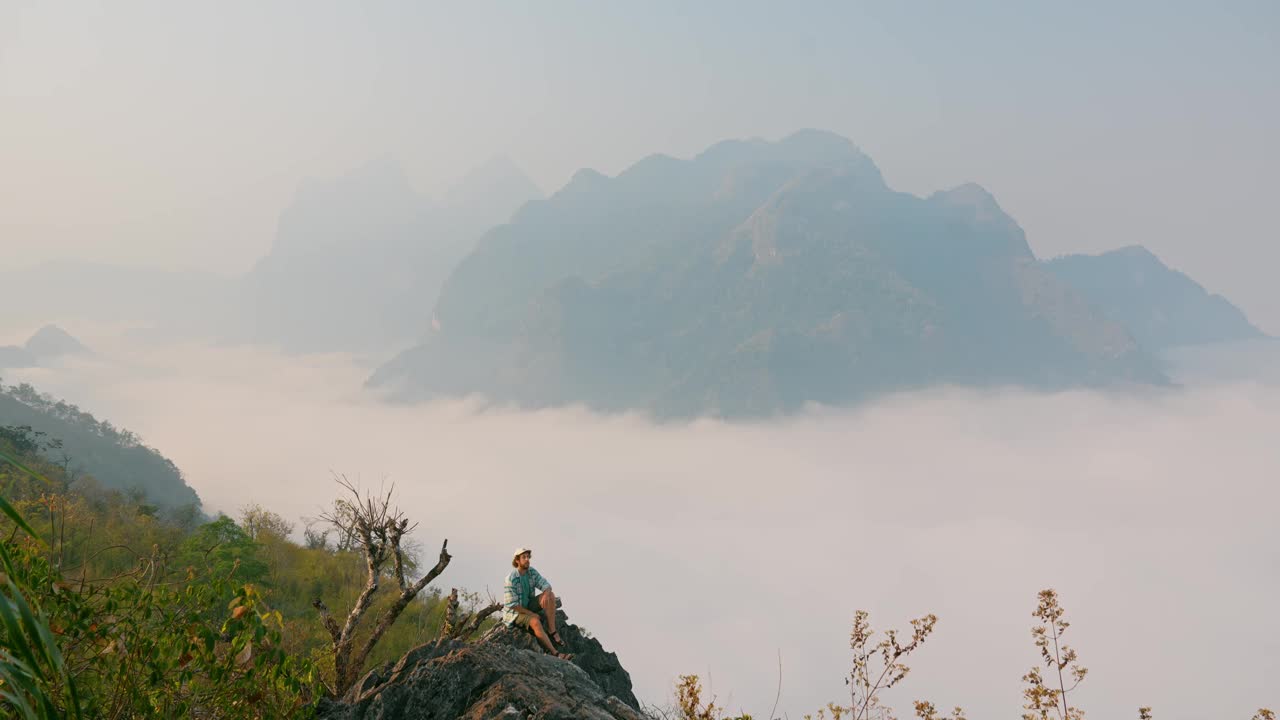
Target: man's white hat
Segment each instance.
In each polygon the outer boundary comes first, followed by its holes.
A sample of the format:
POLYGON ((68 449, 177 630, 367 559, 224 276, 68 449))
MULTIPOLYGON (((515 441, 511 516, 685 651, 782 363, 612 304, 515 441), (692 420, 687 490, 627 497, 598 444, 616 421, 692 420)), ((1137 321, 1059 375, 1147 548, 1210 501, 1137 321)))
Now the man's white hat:
POLYGON ((514 551, 513 555, 513 559, 525 553, 529 553, 533 552, 529 549, 524 547, 519 547, 514 551))

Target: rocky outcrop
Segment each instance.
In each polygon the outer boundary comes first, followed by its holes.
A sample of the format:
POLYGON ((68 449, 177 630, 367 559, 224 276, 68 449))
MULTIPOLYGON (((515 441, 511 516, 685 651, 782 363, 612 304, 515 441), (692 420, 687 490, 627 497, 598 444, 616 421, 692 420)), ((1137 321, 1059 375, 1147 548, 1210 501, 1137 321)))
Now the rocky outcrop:
POLYGON ((557 624, 573 658, 569 662, 544 653, 528 630, 497 625, 472 643, 443 639, 414 648, 395 664, 369 672, 343 702, 326 701, 317 709, 320 720, 483 719, 509 718, 643 720, 629 677, 614 653, 605 651, 599 642, 569 622, 563 611, 557 612, 557 624))
MULTIPOLYGON (((563 609, 557 612, 557 626, 560 635, 567 645, 567 651, 573 655, 572 663, 580 668, 608 695, 614 696, 633 708, 640 706, 633 693, 630 676, 620 663, 615 653, 606 651, 599 641, 583 632, 578 626, 569 623, 563 609)), ((504 645, 535 653, 542 653, 542 649, 534 636, 522 628, 498 624, 483 636, 480 642, 504 645)))

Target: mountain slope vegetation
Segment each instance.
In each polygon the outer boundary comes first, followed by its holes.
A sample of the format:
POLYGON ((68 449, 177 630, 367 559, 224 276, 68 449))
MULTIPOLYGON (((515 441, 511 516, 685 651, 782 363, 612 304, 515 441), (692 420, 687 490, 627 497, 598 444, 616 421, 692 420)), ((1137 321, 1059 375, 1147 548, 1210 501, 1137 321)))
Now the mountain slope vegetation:
POLYGON ((1184 273, 1171 269, 1143 246, 1130 246, 1098 255, 1068 255, 1047 261, 1045 265, 1049 271, 1072 286, 1109 317, 1125 326, 1143 346, 1153 351, 1182 346, 1255 339, 1265 336, 1258 328, 1251 324, 1243 312, 1221 295, 1211 294, 1184 273))
POLYGON ((1106 317, 1035 259, 1020 228, 984 189, 970 184, 922 198, 889 189, 873 161, 842 137, 819 131, 802 131, 778 142, 728 140, 687 161, 652 155, 613 178, 584 169, 553 197, 526 205, 510 222, 488 232, 444 284, 426 341, 376 371, 369 383, 410 399, 478 394, 499 402, 535 407, 577 403, 603 410, 641 410, 661 417, 758 416, 794 410, 808 403, 850 404, 887 392, 941 383, 1026 385, 1046 388, 1165 381, 1154 361, 1120 324, 1106 317))
POLYGON ((200 504, 199 496, 186 482, 180 469, 157 450, 148 446, 135 434, 98 418, 74 405, 41 393, 28 384, 6 386, 0 383, 0 426, 26 429, 39 434, 38 449, 46 459, 62 463, 68 476, 89 475, 106 488, 137 494, 148 502, 167 509, 191 508, 198 511, 200 504))
MULTIPOLYGON (((365 601, 371 613, 382 613, 398 599, 389 589, 366 597, 367 567, 351 538, 307 527, 302 545, 290 538, 296 525, 257 505, 246 505, 234 519, 225 515, 210 519, 194 512, 166 513, 134 494, 105 487, 93 478, 104 473, 91 461, 85 475, 74 474, 40 452, 48 439, 31 429, 0 424, 0 589, 0 681, 7 682, 0 696, 0 716, 36 718, 95 717, 305 718, 314 714, 314 701, 335 687, 331 642, 312 603, 319 596, 343 611, 365 601), (21 627, 5 611, 25 608, 21 627)), ((407 604, 370 653, 368 666, 387 666, 415 646, 439 636, 479 599, 467 593, 448 598, 433 586, 407 604)), ((420 571, 415 553, 404 556, 405 572, 415 577, 420 571)))

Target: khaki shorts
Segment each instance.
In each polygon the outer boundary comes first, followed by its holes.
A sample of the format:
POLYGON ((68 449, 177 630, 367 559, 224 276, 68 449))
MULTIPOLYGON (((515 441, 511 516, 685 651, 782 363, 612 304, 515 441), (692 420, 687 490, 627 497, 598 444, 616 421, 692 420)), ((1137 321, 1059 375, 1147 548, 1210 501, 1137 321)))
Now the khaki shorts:
POLYGON ((542 619, 545 624, 545 618, 542 618, 542 609, 538 604, 538 598, 540 595, 531 600, 525 607, 527 609, 536 614, 530 615, 518 613, 513 621, 515 625, 527 628, 535 617, 542 619))

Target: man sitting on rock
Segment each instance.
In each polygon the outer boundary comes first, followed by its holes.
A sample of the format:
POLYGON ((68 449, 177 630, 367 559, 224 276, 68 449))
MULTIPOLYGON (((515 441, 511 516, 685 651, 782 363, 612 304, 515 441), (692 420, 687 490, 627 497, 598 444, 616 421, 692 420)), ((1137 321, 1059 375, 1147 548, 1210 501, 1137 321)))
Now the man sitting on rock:
POLYGON ((504 603, 503 622, 507 625, 516 625, 529 628, 548 652, 562 659, 571 659, 571 655, 557 651, 555 645, 566 646, 556 630, 556 598, 548 581, 535 569, 530 566, 531 550, 521 547, 514 551, 512 562, 513 570, 507 575, 504 586, 504 603), (539 610, 546 616, 545 631, 539 610), (541 590, 535 597, 534 590, 541 590))

